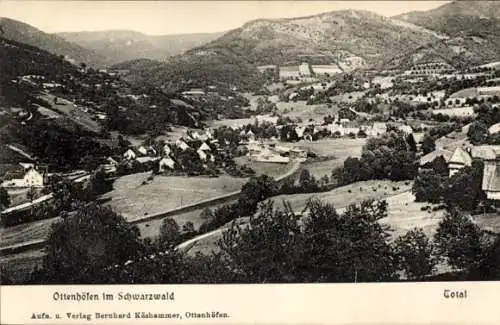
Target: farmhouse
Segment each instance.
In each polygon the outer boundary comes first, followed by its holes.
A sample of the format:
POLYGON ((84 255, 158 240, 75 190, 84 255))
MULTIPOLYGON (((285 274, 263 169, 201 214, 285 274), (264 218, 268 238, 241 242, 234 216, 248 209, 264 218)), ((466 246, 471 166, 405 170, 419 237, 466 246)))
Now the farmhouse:
POLYGON ((470 155, 465 150, 460 147, 457 147, 448 162, 449 174, 450 177, 457 173, 459 170, 465 167, 473 165, 472 164, 472 159, 470 155))
POLYGON ((204 96, 205 94, 205 92, 201 89, 193 89, 186 91, 182 92, 182 95, 187 96, 204 96))
POLYGON ((307 77, 311 76, 311 71, 310 67, 308 63, 301 63, 299 67, 299 72, 301 76, 303 76, 307 77))
POLYGON ((436 159, 440 157, 444 159, 447 164, 454 153, 451 151, 446 150, 442 149, 437 149, 427 154, 420 158, 419 163, 419 167, 425 169, 436 159))
POLYGON ((479 87, 477 88, 477 92, 479 96, 490 96, 499 95, 500 93, 500 86, 494 86, 492 87, 479 87))
POLYGON ((259 155, 253 156, 253 160, 258 162, 277 163, 287 163, 291 162, 289 157, 284 157, 268 149, 264 149, 259 155))
POLYGON ((275 72, 277 67, 276 65, 266 65, 262 66, 258 66, 257 68, 260 73, 271 72, 275 72))
POLYGON ((44 181, 43 173, 38 170, 31 164, 21 165, 20 163, 20 168, 14 171, 7 172, 4 176, 1 186, 6 188, 11 187, 43 187, 44 181))
POLYGON ((205 151, 211 151, 211 149, 204 141, 199 148, 198 150, 205 151))
POLYGON ((137 156, 137 154, 133 151, 135 150, 129 149, 123 154, 123 157, 128 160, 134 160, 137 156))
POLYGON ((285 66, 279 68, 279 76, 280 80, 294 79, 300 77, 300 73, 299 68, 298 66, 285 66))
POLYGON ((407 125, 402 125, 398 127, 398 131, 399 130, 405 133, 406 134, 412 134, 413 132, 413 130, 411 126, 407 125))
POLYGON ((482 189, 485 193, 488 199, 493 200, 500 201, 500 163, 498 162, 486 161, 483 172, 482 189))
POLYGON ((181 139, 178 139, 175 144, 179 148, 183 151, 188 150, 186 149, 190 148, 188 144, 181 139))
POLYGON ((344 72, 335 64, 330 64, 332 65, 312 65, 312 70, 314 74, 319 75, 332 75, 342 73, 344 72))
POLYGON ((175 162, 170 158, 168 157, 164 157, 166 158, 162 158, 159 162, 159 172, 162 172, 166 170, 166 169, 170 169, 173 170, 175 166, 175 162))
POLYGON ((498 123, 493 125, 488 129, 489 134, 490 133, 491 134, 495 134, 499 132, 500 132, 500 123, 498 123))

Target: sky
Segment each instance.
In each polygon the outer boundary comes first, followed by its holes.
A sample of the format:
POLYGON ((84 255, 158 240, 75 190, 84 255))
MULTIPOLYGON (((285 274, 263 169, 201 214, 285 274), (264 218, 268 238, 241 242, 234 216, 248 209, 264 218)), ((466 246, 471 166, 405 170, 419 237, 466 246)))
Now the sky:
POLYGON ((49 33, 60 32, 111 30, 133 30, 147 34, 156 35, 213 32, 219 32, 237 28, 249 21, 260 18, 284 18, 306 16, 331 11, 348 9, 359 10, 369 10, 385 16, 391 16, 415 10, 429 10, 440 6, 450 1, 66 1, 58 1, 0 0, 0 16, 22 21, 49 33))

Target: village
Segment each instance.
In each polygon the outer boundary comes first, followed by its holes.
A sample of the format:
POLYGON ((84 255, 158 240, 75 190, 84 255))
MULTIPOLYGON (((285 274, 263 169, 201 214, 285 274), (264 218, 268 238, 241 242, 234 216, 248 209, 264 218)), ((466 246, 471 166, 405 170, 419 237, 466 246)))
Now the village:
MULTIPOLYGON (((475 60, 456 46, 450 53, 421 46, 387 59, 373 49, 364 54, 340 43, 321 50, 291 49, 274 42, 270 54, 250 53, 235 58, 234 52, 255 46, 267 35, 266 21, 258 21, 247 33, 260 32, 248 41, 243 36, 229 48, 219 44, 206 50, 200 46, 172 59, 180 67, 147 59, 109 65, 91 65, 1 37, 0 46, 12 62, 1 82, 6 91, 0 97, 0 267, 14 283, 58 282, 61 278, 54 249, 72 235, 85 243, 77 253, 87 256, 94 240, 113 250, 93 272, 81 273, 78 266, 65 273, 78 275, 70 281, 137 282, 169 282, 172 275, 150 271, 163 268, 191 278, 175 278, 172 283, 187 281, 254 282, 431 281, 465 276, 483 261, 500 237, 500 60, 475 60), (428 265, 420 270, 411 261, 417 252, 428 265), (351 255, 359 256, 356 261, 332 262, 351 255), (145 68, 157 63, 155 74, 145 68), (175 72, 183 70, 186 75, 179 79, 175 72), (314 273, 324 263, 329 268, 314 273)), ((320 15, 312 24, 283 26, 287 20, 270 23, 280 32, 306 33, 317 22, 336 25, 320 15)), ((342 12, 339 32, 347 22, 362 20, 357 12, 342 12)), ((435 37, 413 28, 410 37, 435 37)))

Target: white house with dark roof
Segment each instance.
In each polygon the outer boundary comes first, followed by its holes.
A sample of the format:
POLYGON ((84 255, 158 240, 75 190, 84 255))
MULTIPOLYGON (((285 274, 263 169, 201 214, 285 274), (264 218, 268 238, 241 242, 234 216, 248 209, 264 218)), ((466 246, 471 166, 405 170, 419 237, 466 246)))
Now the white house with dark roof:
POLYGON ((163 152, 165 156, 166 154, 166 156, 170 155, 172 151, 171 150, 170 146, 167 144, 166 143, 163 147, 163 152))
POLYGON ((2 181, 1 186, 6 188, 13 187, 44 187, 44 178, 43 173, 33 167, 24 168, 22 165, 20 168, 14 171, 7 172, 4 176, 2 181))
POLYGON ((163 157, 159 162, 159 172, 162 172, 168 169, 173 170, 175 166, 175 162, 171 158, 167 157, 163 157))
POLYGON ((140 154, 145 155, 143 156, 147 155, 148 151, 147 150, 144 146, 140 146, 137 150, 140 154))
POLYGON ((211 151, 211 149, 204 141, 199 148, 198 150, 207 151, 211 151))
POLYGON ((175 144, 176 144, 177 147, 184 151, 188 149, 189 148, 190 148, 188 144, 181 139, 178 139, 175 144))
POLYGON ((132 160, 136 158, 137 156, 137 155, 134 150, 130 149, 128 149, 123 155, 124 158, 128 160, 132 160))
POLYGON ((472 157, 469 155, 470 154, 460 147, 457 147, 448 162, 449 175, 450 177, 457 173, 460 169, 467 167, 472 165, 472 157))

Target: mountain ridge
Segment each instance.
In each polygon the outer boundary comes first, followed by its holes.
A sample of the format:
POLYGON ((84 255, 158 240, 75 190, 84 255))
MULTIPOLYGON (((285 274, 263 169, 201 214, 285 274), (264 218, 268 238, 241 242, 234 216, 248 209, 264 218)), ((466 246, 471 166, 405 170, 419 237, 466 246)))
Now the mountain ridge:
POLYGON ((93 51, 71 42, 69 42, 56 35, 46 33, 36 27, 20 21, 5 17, 0 17, 0 26, 2 26, 3 33, 3 37, 22 43, 28 44, 50 52, 57 55, 62 55, 74 63, 78 64, 83 62, 90 65, 99 67, 108 64, 106 58, 93 51))
POLYGON ((181 54, 189 49, 203 44, 221 36, 224 32, 216 33, 198 33, 182 34, 160 35, 150 35, 132 30, 105 30, 101 31, 67 32, 57 33, 57 35, 67 40, 93 50, 108 58, 114 64, 125 61, 142 58, 163 61, 167 60, 171 56, 181 54))

